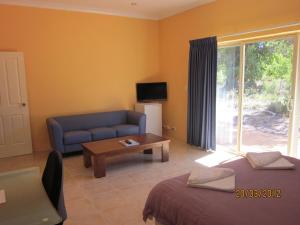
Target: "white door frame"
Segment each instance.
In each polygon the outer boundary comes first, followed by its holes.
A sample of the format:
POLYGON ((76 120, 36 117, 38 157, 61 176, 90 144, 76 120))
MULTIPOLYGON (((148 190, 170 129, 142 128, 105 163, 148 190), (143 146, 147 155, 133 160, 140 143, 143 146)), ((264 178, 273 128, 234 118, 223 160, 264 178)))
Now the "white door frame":
POLYGON ((293 71, 293 84, 291 96, 291 103, 290 108, 292 109, 290 115, 290 122, 292 125, 291 129, 289 131, 289 141, 288 154, 295 157, 299 154, 297 151, 297 136, 300 123, 300 32, 295 38, 294 46, 293 71))

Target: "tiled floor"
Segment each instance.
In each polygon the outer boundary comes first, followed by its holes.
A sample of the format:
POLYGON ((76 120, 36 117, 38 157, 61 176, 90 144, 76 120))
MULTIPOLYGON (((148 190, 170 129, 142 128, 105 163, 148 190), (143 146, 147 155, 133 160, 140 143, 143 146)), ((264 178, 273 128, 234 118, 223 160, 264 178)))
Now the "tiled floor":
MULTIPOLYGON (((161 157, 159 148, 155 150, 153 155, 145 155, 141 153, 131 154, 113 158, 108 160, 107 173, 106 177, 97 179, 93 177, 92 169, 83 167, 82 157, 81 155, 64 158, 64 173, 65 179, 64 186, 65 200, 68 213, 68 218, 64 225, 140 225, 145 224, 142 219, 142 213, 145 201, 149 192, 153 186, 162 180, 187 173, 195 166, 202 164, 212 166, 228 158, 233 156, 225 153, 207 153, 179 141, 172 141, 170 148, 170 161, 163 163, 160 162, 161 157)), ((32 155, 4 159, 0 159, 0 172, 3 171, 35 166, 39 166, 43 170, 48 153, 43 152, 32 155)), ((148 221, 147 224, 154 224, 153 221, 148 221)))

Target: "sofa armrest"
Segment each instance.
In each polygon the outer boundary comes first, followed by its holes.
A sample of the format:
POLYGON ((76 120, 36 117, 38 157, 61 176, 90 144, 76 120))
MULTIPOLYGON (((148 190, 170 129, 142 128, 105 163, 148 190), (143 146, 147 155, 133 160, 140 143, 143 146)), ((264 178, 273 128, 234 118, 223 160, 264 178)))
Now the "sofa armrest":
POLYGON ((64 152, 63 135, 63 130, 61 126, 56 120, 52 118, 48 118, 46 121, 48 130, 51 147, 53 148, 53 150, 59 151, 63 153, 64 152))
POLYGON ((127 114, 127 120, 128 124, 134 124, 139 126, 139 133, 140 135, 145 134, 146 128, 146 115, 143 113, 132 111, 128 111, 127 114))

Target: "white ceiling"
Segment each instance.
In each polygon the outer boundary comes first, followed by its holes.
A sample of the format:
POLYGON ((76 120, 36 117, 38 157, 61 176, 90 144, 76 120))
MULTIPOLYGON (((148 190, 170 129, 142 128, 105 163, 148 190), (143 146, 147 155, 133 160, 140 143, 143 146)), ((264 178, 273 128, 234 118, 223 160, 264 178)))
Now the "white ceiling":
POLYGON ((187 10, 195 7, 215 1, 216 0, 0 0, 0 4, 4 4, 21 5, 45 8, 63 9, 64 10, 80 11, 98 13, 131 17, 150 19, 156 20, 168 17, 187 10))

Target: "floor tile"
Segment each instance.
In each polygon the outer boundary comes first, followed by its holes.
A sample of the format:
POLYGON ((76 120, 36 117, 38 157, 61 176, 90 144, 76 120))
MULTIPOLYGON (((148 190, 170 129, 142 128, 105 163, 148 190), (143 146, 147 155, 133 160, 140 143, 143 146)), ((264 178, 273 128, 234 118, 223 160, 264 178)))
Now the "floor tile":
MULTIPOLYGON (((145 155, 141 153, 120 156, 107 160, 107 173, 105 178, 94 178, 92 168, 84 168, 81 155, 64 158, 64 190, 66 205, 68 213, 68 218, 64 225, 142 225, 146 223, 142 220, 143 208, 148 195, 154 185, 163 180, 188 173, 195 166, 199 166, 199 162, 205 164, 208 159, 210 163, 220 160, 220 154, 216 153, 216 161, 213 154, 202 151, 198 148, 191 146, 179 141, 173 140, 170 146, 170 161, 161 163, 161 154, 159 149, 155 149, 153 155, 145 155)), ((43 171, 48 153, 46 152, 37 152, 31 155, 0 159, 0 172, 34 166, 38 166, 43 171)), ((147 225, 154 225, 154 221, 147 221, 147 225)), ((231 158, 229 154, 227 158, 231 158)))

